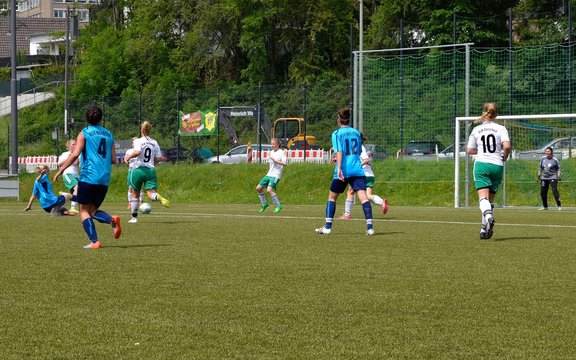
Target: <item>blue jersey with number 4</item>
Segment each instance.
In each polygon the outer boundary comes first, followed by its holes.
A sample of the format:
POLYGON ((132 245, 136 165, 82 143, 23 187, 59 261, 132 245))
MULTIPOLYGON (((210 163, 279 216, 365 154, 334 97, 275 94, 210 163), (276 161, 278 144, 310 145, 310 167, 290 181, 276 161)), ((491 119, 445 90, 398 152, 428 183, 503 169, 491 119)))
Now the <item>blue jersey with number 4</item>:
POLYGON ((108 130, 101 126, 90 125, 82 130, 85 140, 85 146, 81 154, 80 163, 81 161, 81 169, 79 181, 91 184, 108 186, 110 181, 112 156, 112 148, 114 144, 113 134, 108 130))
MULTIPOLYGON (((360 156, 362 149, 362 139, 359 131, 350 127, 342 127, 332 133, 332 146, 335 152, 342 152, 342 162, 341 167, 344 178, 348 178, 358 176, 365 176, 362 166, 360 156)), ((334 171, 334 179, 338 178, 337 165, 334 171)))

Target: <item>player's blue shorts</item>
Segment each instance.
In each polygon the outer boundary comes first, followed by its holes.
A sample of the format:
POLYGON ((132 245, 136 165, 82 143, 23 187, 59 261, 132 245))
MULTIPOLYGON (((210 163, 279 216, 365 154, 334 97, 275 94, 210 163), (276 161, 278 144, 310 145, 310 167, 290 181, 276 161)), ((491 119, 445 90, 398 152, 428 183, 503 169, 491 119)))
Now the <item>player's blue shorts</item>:
POLYGON ((107 193, 108 186, 104 185, 99 185, 86 183, 81 181, 78 183, 77 202, 84 205, 90 204, 94 204, 98 209, 103 202, 107 193))
POLYGON ((64 196, 63 195, 59 195, 57 198, 57 200, 54 204, 49 207, 45 208, 43 208, 46 212, 50 213, 51 212, 53 208, 59 208, 64 205, 66 200, 64 196))
POLYGON ((345 191, 347 185, 350 185, 354 191, 362 190, 366 190, 366 176, 357 176, 355 177, 345 178, 345 180, 343 181, 339 179, 333 179, 330 187, 330 191, 340 194, 345 191))

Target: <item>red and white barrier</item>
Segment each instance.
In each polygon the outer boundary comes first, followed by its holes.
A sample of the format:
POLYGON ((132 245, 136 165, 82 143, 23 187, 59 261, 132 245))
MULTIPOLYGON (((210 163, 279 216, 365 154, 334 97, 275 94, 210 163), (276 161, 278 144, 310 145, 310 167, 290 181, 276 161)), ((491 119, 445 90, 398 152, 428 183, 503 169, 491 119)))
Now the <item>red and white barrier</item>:
MULTIPOLYGON (((304 162, 309 163, 330 163, 329 153, 321 149, 316 149, 314 150, 284 150, 287 159, 287 163, 300 163, 304 162)), ((265 163, 268 159, 271 151, 263 151, 259 153, 256 150, 253 154, 253 162, 258 164, 260 159, 265 163)))
MULTIPOLYGON (((18 157, 18 165, 19 171, 25 171, 29 173, 35 172, 37 167, 41 165, 47 165, 50 170, 57 170, 58 156, 52 155, 47 156, 36 156, 18 157)), ((12 159, 10 156, 9 161, 9 166, 11 169, 12 159)))

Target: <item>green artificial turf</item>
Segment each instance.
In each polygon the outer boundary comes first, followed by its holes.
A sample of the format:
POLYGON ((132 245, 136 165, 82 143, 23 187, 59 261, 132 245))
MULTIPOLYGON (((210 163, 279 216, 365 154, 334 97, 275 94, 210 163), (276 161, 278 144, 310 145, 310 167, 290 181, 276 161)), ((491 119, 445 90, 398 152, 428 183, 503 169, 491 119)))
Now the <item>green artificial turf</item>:
MULTIPOLYGON (((126 224, 129 217, 124 203, 104 204, 103 209, 122 215, 123 236, 114 241, 108 225, 96 224, 104 248, 95 251, 81 248, 87 241, 78 216, 54 218, 41 211, 36 202, 31 212, 23 212, 24 203, 0 203, 0 280, 0 359, 226 359, 349 359, 353 358, 436 359, 567 359, 573 357, 576 335, 576 308, 573 296, 576 292, 576 252, 574 211, 537 211, 533 209, 496 209, 495 237, 488 241, 478 240, 480 214, 478 209, 455 209, 448 207, 394 207, 384 216, 374 207, 376 236, 366 236, 364 220, 359 205, 354 210, 352 220, 336 220, 331 236, 319 236, 313 230, 324 222, 324 205, 288 205, 276 215, 270 209, 260 215, 256 199, 253 204, 194 204, 174 202, 168 210, 153 202, 151 215, 140 215, 138 224, 126 224)), ((344 209, 339 201, 337 215, 344 209)))

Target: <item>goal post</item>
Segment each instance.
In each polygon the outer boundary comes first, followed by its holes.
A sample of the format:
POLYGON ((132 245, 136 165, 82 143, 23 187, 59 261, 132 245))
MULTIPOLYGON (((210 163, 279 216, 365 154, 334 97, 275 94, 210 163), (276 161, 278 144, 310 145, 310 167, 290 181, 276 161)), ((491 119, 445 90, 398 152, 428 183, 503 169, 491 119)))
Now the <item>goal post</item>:
MULTIPOLYGON (((538 160, 544 155, 542 148, 548 144, 558 150, 554 155, 561 158, 571 158, 576 157, 576 114, 544 114, 540 115, 509 115, 499 116, 494 120, 508 128, 512 144, 512 151, 508 160, 520 163, 538 160)), ((473 185, 470 179, 469 165, 472 161, 469 156, 462 157, 455 154, 461 154, 465 149, 470 131, 468 125, 479 117, 464 116, 455 118, 454 151, 455 166, 454 171, 454 207, 459 208, 461 204, 461 185, 464 185, 465 193, 465 207, 469 206, 470 185, 473 185), (462 170, 461 161, 465 161, 464 178, 462 182, 462 170)), ((504 166, 504 175, 502 185, 502 206, 507 206, 507 176, 510 171, 506 162, 504 166)), ((524 166, 518 166, 513 169, 524 173, 515 173, 520 179, 517 183, 528 182, 531 174, 523 174, 533 166, 529 163, 524 166)))

